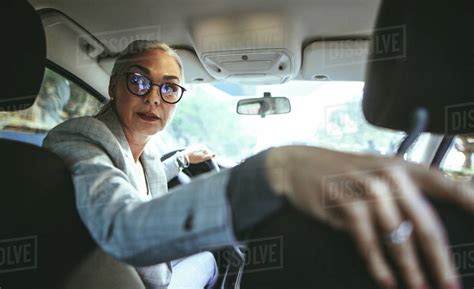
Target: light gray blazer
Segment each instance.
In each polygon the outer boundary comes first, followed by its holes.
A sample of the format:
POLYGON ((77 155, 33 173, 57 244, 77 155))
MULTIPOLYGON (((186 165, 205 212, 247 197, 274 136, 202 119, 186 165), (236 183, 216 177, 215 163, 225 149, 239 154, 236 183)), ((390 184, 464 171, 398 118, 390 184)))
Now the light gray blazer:
POLYGON ((209 174, 201 177, 168 193, 167 188, 167 181, 177 174, 178 168, 172 158, 163 164, 157 151, 148 144, 141 157, 151 195, 148 199, 138 193, 139 176, 133 169, 133 157, 120 123, 114 109, 109 109, 97 117, 81 117, 64 122, 50 131, 42 145, 60 156, 66 163, 71 172, 76 194, 76 203, 80 216, 94 239, 103 250, 117 259, 135 266, 147 266, 162 263, 159 270, 165 287, 170 278, 171 266, 167 262, 202 251, 224 246, 232 246, 238 244, 233 230, 230 205, 226 195, 226 187, 230 173, 225 170, 218 174, 209 174))

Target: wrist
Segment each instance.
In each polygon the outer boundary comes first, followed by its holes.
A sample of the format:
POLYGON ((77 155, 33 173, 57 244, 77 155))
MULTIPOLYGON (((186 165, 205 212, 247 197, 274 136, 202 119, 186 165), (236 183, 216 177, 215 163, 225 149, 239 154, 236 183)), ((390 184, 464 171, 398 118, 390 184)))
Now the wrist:
POLYGON ((290 185, 289 172, 288 168, 291 160, 288 156, 288 148, 284 147, 280 147, 276 148, 272 148, 268 153, 265 162, 267 180, 269 185, 275 194, 280 195, 284 195, 290 192, 291 187, 290 185))
POLYGON ((188 152, 184 151, 183 154, 184 159, 186 167, 190 167, 188 166, 192 163, 190 163, 190 159, 188 154, 189 154, 188 152))
POLYGON ((230 175, 227 187, 227 194, 230 203, 235 233, 238 240, 245 240, 247 234, 257 225, 286 206, 287 202, 285 196, 276 195, 267 177, 267 159, 268 155, 272 149, 269 149, 247 159, 243 162, 230 170, 230 175))
POLYGON ((179 168, 181 170, 185 168, 189 167, 189 159, 186 152, 182 151, 183 152, 178 152, 176 157, 176 161, 179 168))

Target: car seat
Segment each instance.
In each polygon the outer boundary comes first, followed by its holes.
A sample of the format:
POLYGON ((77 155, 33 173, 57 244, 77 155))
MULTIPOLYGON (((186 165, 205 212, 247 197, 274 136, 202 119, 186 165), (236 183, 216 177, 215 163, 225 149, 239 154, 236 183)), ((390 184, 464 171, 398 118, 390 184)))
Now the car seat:
MULTIPOLYGON (((74 191, 71 177, 62 160, 54 154, 42 148, 29 144, 11 140, 0 139, 0 178, 1 182, 0 207, 0 288, 26 289, 77 288, 85 289, 130 288, 139 289, 145 287, 133 267, 120 263, 98 248, 80 219, 76 209, 74 191)), ((40 18, 30 4, 23 0, 8 0, 3 4, 10 17, 3 18, 8 25, 2 25, 3 48, 7 48, 3 62, 5 66, 1 78, 0 111, 11 111, 25 109, 33 104, 40 88, 46 61, 46 46, 45 35, 40 18)))

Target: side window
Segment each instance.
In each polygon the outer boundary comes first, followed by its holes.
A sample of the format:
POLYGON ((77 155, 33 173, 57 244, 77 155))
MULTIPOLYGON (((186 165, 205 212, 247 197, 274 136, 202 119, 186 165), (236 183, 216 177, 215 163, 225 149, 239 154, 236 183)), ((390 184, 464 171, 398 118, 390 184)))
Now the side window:
POLYGON ((65 120, 76 117, 94 115, 99 109, 101 104, 99 100, 85 91, 83 88, 59 74, 49 69, 46 69, 42 85, 38 96, 33 106, 23 111, 5 112, 0 112, 0 138, 11 139, 35 144, 41 146, 42 142, 48 131, 65 120))
POLYGON ((441 169, 444 171, 445 175, 452 179, 459 181, 470 182, 474 181, 474 134, 468 135, 460 135, 456 136, 441 165, 441 169))

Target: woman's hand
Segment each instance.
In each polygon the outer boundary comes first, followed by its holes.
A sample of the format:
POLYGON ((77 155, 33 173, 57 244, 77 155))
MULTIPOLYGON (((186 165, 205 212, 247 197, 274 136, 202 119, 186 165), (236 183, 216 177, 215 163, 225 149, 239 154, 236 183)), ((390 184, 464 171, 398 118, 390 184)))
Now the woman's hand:
POLYGON ((438 171, 432 170, 395 158, 349 154, 312 147, 293 146, 273 149, 269 152, 266 165, 269 183, 277 194, 285 195, 293 205, 311 215, 337 228, 345 230, 352 235, 361 255, 367 262, 370 273, 383 287, 394 288, 396 281, 394 274, 383 254, 384 245, 391 254, 407 286, 414 289, 429 289, 427 273, 433 276, 439 288, 454 289, 460 287, 449 249, 446 235, 436 213, 425 199, 423 193, 434 197, 452 201, 474 213, 474 188, 459 185, 449 181, 438 171), (419 262, 422 254, 431 268, 429 272, 423 272, 419 262), (415 251, 418 243, 421 252, 415 251))
POLYGON ((194 146, 186 149, 185 152, 190 164, 195 164, 200 163, 206 161, 215 157, 215 154, 211 152, 204 146, 194 146))

